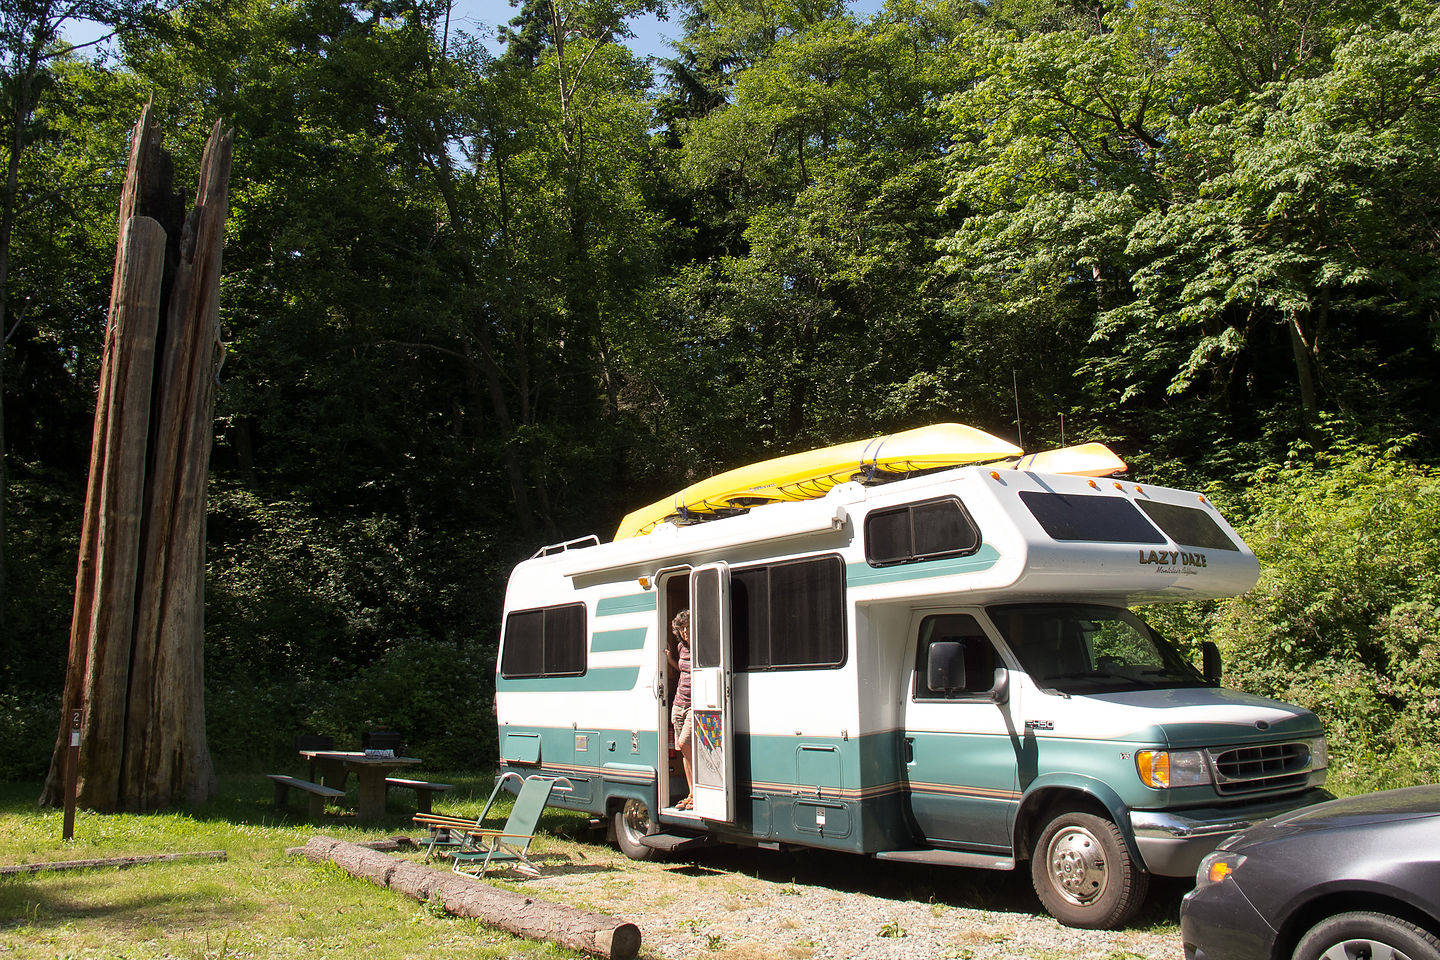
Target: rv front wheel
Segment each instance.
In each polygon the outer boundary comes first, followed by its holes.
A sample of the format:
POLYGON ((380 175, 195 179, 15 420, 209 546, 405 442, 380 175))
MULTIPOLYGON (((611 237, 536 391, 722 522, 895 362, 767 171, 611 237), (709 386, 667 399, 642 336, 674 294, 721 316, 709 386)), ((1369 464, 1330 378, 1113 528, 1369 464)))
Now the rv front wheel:
POLYGON ((647 805, 643 801, 635 799, 627 799, 614 811, 613 818, 614 835, 621 851, 628 857, 635 860, 650 860, 659 856, 659 851, 642 843, 640 838, 656 833, 659 827, 652 817, 647 805))
POLYGON ((1075 927, 1097 929, 1117 928, 1134 915, 1143 903, 1148 886, 1148 874, 1131 858, 1118 828, 1109 819, 1081 812, 1065 812, 1055 817, 1046 825, 1033 852, 1031 862, 1032 880, 1036 891, 1048 912, 1063 923, 1075 927))

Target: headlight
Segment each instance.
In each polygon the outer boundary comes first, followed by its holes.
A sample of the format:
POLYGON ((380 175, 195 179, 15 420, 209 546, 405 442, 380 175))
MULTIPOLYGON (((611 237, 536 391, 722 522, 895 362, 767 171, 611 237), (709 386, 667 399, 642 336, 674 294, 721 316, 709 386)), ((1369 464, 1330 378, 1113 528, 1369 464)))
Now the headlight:
POLYGON ((1225 880, 1246 861, 1246 856, 1220 851, 1216 851, 1203 859, 1198 869, 1196 879, 1196 890, 1225 880))
POLYGON ((1157 789, 1203 785, 1212 782, 1209 766, 1202 751, 1178 751, 1144 750, 1136 753, 1136 764, 1141 779, 1146 785, 1157 789))
POLYGON ((1311 766, 1312 770, 1320 770, 1328 768, 1328 746, 1326 738, 1322 736, 1313 739, 1310 743, 1311 766))

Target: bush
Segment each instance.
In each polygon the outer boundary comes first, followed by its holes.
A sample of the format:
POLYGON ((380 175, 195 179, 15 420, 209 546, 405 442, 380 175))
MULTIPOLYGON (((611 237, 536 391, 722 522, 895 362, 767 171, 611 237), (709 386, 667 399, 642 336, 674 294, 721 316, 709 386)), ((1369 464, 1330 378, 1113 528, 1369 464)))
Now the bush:
POLYGON ((6 745, 0 753, 0 781, 9 782, 39 780, 47 774, 58 731, 61 714, 58 694, 41 694, 29 691, 0 693, 0 741, 6 745))
MULTIPOLYGON (((1263 564, 1259 583, 1249 594, 1219 604, 1209 619, 1210 633, 1225 654, 1228 684, 1314 709, 1327 726, 1340 767, 1358 783, 1367 780, 1356 765, 1368 758, 1394 757, 1397 750, 1413 750, 1414 758, 1434 757, 1440 750, 1440 662, 1435 636, 1440 624, 1440 477, 1430 468, 1405 462, 1392 451, 1342 446, 1330 455, 1261 472, 1243 499, 1248 515, 1240 530, 1263 564)), ((1393 786, 1433 778, 1434 762, 1402 769, 1391 762, 1393 779, 1381 779, 1382 785, 1393 786)))
POLYGON ((425 760, 427 767, 439 769, 484 769, 495 765, 497 755, 492 652, 472 650, 443 641, 408 640, 385 652, 376 662, 359 670, 354 676, 332 684, 329 694, 309 713, 307 728, 336 737, 336 741, 358 747, 360 732, 383 727, 404 733, 407 751, 425 760))

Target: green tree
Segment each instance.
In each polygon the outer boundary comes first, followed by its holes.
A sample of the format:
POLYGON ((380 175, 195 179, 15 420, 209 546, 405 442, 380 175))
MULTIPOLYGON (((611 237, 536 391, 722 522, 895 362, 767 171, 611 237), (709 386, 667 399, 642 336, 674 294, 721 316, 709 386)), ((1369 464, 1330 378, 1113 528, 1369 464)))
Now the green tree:
POLYGON ((949 202, 971 213, 944 245, 960 296, 989 299, 1015 318, 1047 312, 1088 327, 1092 342, 1079 364, 1113 427, 1127 423, 1178 448, 1182 437, 1267 438, 1272 452, 1298 435, 1314 442, 1321 404, 1350 416, 1355 432, 1386 428, 1399 409, 1429 409, 1408 383, 1434 355, 1426 320, 1434 304, 1433 244, 1413 230, 1434 202, 1419 185, 1434 178, 1434 10, 1402 0, 1366 4, 1315 4, 1298 8, 1226 1, 1183 8, 1165 1, 1116 7, 1088 26, 1029 33, 1003 32, 977 20, 969 36, 986 61, 979 82, 949 100, 954 136, 949 202), (1402 403, 1375 403, 1374 380, 1381 372, 1408 392, 1402 403))

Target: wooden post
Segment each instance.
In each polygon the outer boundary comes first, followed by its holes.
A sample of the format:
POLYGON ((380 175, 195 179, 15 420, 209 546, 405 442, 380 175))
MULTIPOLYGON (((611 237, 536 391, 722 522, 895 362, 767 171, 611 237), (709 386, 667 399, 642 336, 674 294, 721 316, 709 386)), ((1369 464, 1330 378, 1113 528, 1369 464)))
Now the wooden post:
POLYGON ((69 840, 73 838, 77 796, 77 784, 83 710, 71 710, 70 739, 67 754, 65 788, 65 803, 62 834, 62 839, 69 840))

